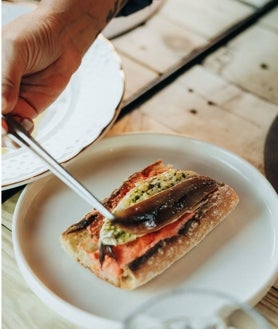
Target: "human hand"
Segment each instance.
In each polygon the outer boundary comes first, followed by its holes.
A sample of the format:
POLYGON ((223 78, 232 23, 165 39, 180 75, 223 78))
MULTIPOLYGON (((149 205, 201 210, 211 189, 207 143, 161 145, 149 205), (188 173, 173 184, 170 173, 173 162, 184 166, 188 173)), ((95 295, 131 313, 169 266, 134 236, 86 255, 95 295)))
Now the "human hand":
POLYGON ((74 71, 78 68, 83 54, 82 51, 75 47, 73 40, 62 34, 64 30, 63 22, 50 15, 38 11, 21 17, 3 28, 2 39, 2 114, 10 113, 30 131, 33 125, 33 119, 56 99, 66 86, 70 79, 74 71))
MULTIPOLYGON (((41 0, 37 9, 30 13, 20 17, 3 28, 2 39, 2 114, 11 114, 30 132, 33 128, 33 119, 53 102, 61 93, 68 83, 72 75, 80 65, 83 56, 100 32, 119 10, 127 0, 108 0, 104 2, 100 0, 88 0, 80 2, 79 0, 41 0)), ((7 131, 7 125, 2 121, 2 130, 7 131)))

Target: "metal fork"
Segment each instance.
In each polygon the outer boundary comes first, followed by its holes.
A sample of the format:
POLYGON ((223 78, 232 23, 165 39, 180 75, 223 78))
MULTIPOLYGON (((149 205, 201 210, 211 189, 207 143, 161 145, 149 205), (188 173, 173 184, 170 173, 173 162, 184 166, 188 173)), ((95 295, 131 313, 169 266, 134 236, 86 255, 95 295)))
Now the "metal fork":
POLYGON ((8 137, 14 142, 20 146, 28 148, 32 152, 43 161, 47 165, 48 169, 70 188, 88 203, 100 212, 105 218, 114 219, 114 215, 85 187, 77 180, 61 165, 33 138, 27 130, 10 115, 2 115, 2 119, 6 121, 8 128, 8 137))

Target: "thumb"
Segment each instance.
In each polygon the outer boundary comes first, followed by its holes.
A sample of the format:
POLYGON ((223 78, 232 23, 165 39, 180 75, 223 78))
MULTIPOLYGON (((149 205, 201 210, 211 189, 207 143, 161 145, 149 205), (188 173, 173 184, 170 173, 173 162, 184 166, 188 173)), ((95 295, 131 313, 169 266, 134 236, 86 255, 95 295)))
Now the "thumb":
MULTIPOLYGON (((11 113, 18 122, 24 126, 24 128, 30 132, 34 129, 34 124, 32 119, 24 116, 24 112, 20 112, 20 114, 16 108, 17 104, 20 104, 21 99, 19 97, 19 93, 20 85, 22 74, 19 73, 21 72, 18 68, 11 69, 7 66, 3 69, 2 80, 2 114, 7 114, 11 113)), ((2 137, 7 134, 8 128, 7 123, 2 116, 2 137)))
POLYGON ((15 45, 9 42, 5 42, 5 37, 3 41, 2 52, 2 80, 1 84, 2 90, 2 113, 7 114, 13 110, 18 100, 19 94, 20 85, 23 74, 23 64, 21 59, 20 52, 17 50, 15 45))
POLYGON ((2 76, 2 113, 5 114, 11 112, 14 108, 18 100, 19 92, 20 80, 20 76, 11 70, 8 72, 7 70, 3 69, 2 76))

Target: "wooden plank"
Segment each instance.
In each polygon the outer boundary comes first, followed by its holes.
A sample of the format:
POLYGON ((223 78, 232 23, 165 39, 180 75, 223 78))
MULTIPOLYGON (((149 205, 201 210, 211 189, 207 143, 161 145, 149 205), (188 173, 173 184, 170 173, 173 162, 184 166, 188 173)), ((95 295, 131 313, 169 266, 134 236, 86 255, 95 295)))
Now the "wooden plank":
POLYGON ((233 84, 208 70, 202 66, 196 66, 181 78, 182 83, 186 85, 188 89, 194 90, 207 100, 208 104, 219 106, 226 111, 233 113, 254 125, 263 129, 268 128, 278 113, 278 108, 276 105, 257 97, 233 84), (264 111, 261 111, 263 107, 264 111))
POLYGON ((155 118, 153 118, 139 110, 137 110, 125 116, 115 124, 110 130, 106 136, 111 136, 121 134, 133 132, 153 132, 162 133, 160 132, 167 133, 175 133, 174 129, 166 126, 162 123, 158 122, 155 118))
POLYGON ((141 93, 153 83, 155 82, 158 77, 158 73, 132 60, 128 57, 124 55, 121 55, 122 64, 125 77, 125 92, 123 102, 123 106, 129 101, 134 98, 141 93))
POLYGON ((43 303, 29 288, 25 282, 16 264, 13 252, 11 233, 8 229, 2 227, 2 291, 4 298, 2 298, 2 325, 4 329, 13 329, 17 328, 24 329, 47 329, 51 328, 60 329, 77 329, 78 327, 73 325, 65 320, 48 308, 43 303))
POLYGON ((15 207, 18 199, 21 193, 22 192, 17 192, 16 194, 12 196, 12 197, 2 204, 2 225, 3 225, 10 230, 12 229, 12 215, 14 212, 15 207))
POLYGON ((180 27, 158 14, 151 19, 144 25, 128 33, 113 40, 113 43, 119 53, 129 56, 132 60, 137 62, 152 70, 162 74, 170 69, 189 55, 192 51, 206 43, 205 39, 190 31, 180 27))
POLYGON ((278 71, 277 61, 278 55, 278 34, 260 24, 250 28, 228 43, 226 47, 222 47, 205 60, 204 66, 211 71, 227 80, 232 82, 244 89, 268 101, 278 104, 278 79, 277 81, 278 71))
POLYGON ((119 131, 153 131, 155 126, 157 131, 177 133, 214 143, 230 150, 241 156, 263 172, 263 154, 264 142, 268 127, 277 113, 277 107, 248 93, 234 86, 229 86, 226 81, 199 66, 194 68, 183 75, 173 83, 161 91, 141 106, 133 113, 117 122, 110 132, 110 135, 119 131), (252 119, 248 119, 248 113, 243 114, 237 109, 242 108, 247 108, 250 115, 250 104, 256 104, 257 101, 259 105, 252 107, 253 111, 252 119), (261 108, 264 108, 264 115, 261 114, 261 108), (225 88, 225 93, 221 91, 225 88))
POLYGON ((238 1, 230 0, 212 0, 208 1, 204 0, 173 0, 166 2, 160 13, 175 23, 183 27, 183 29, 189 29, 202 36, 207 39, 211 39, 215 37, 232 25, 238 22, 254 12, 254 8, 251 7, 238 1))
POLYGON ((274 288, 271 288, 268 293, 262 301, 255 307, 258 312, 259 310, 259 313, 263 314, 269 323, 269 324, 273 326, 273 328, 278 328, 278 290, 274 288))
POLYGON ((268 14, 263 17, 260 22, 261 26, 264 26, 269 29, 272 30, 278 34, 278 7, 274 9, 268 14))

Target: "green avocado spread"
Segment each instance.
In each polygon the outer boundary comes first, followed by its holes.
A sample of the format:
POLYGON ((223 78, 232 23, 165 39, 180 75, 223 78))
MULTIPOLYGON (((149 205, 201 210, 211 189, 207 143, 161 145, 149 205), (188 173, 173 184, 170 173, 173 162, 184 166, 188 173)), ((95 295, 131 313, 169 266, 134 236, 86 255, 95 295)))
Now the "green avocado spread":
MULTIPOLYGON (((189 171, 176 170, 171 168, 167 171, 156 176, 150 178, 146 180, 140 181, 136 183, 134 188, 129 191, 113 211, 115 213, 121 209, 125 209, 134 205, 135 204, 145 200, 150 197, 158 193, 171 187, 196 173, 189 171)), ((116 245, 123 244, 136 239, 137 235, 127 232, 122 229, 117 225, 113 225, 113 220, 106 219, 104 223, 100 232, 100 239, 101 243, 108 245, 116 245)))

